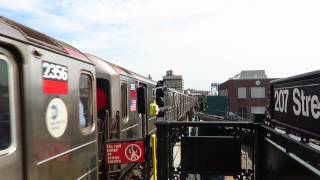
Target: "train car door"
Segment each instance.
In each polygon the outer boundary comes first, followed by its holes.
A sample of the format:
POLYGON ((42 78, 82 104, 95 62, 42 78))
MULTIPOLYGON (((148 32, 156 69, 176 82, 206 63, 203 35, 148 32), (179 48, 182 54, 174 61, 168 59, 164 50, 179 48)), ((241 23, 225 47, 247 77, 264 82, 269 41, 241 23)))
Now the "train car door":
POLYGON ((129 121, 128 104, 128 85, 126 81, 125 80, 121 80, 120 88, 121 94, 120 92, 121 106, 121 119, 119 123, 120 127, 119 126, 120 133, 119 131, 120 135, 119 139, 120 138, 127 138, 126 129, 127 131, 127 125, 129 121))
POLYGON ((123 139, 127 139, 138 138, 142 137, 141 128, 141 123, 139 120, 137 105, 137 81, 124 76, 122 77, 121 78, 121 113, 120 134, 120 138, 123 139))
POLYGON ((106 110, 110 112, 108 113, 111 114, 111 106, 110 85, 110 81, 106 79, 98 78, 97 81, 97 92, 96 90, 97 96, 97 105, 98 117, 101 119, 105 117, 106 110))
POLYGON ((0 179, 22 179, 23 177, 22 167, 23 161, 22 156, 22 152, 20 119, 19 103, 18 84, 18 69, 16 64, 10 54, 6 51, 0 47, 0 179))
MULTIPOLYGON (((97 86, 96 90, 97 104, 98 126, 98 132, 99 138, 98 136, 99 144, 98 142, 99 148, 99 157, 104 157, 104 142, 111 136, 113 132, 109 132, 107 128, 111 126, 111 118, 110 118, 112 113, 111 110, 110 82, 109 80, 100 78, 97 78, 97 86)), ((99 158, 102 159, 104 162, 104 158, 99 158)))
POLYGON ((138 111, 138 98, 137 91, 139 86, 138 81, 137 81, 134 79, 129 79, 129 96, 128 100, 129 108, 129 117, 130 115, 129 122, 130 120, 129 125, 130 129, 128 131, 129 138, 141 138, 142 136, 142 127, 143 125, 140 117, 138 111))
POLYGON ((139 87, 137 89, 138 108, 139 119, 139 123, 140 121, 142 125, 142 136, 144 137, 148 131, 148 123, 147 118, 148 120, 147 114, 147 110, 146 106, 147 102, 147 86, 145 84, 139 83, 139 87))

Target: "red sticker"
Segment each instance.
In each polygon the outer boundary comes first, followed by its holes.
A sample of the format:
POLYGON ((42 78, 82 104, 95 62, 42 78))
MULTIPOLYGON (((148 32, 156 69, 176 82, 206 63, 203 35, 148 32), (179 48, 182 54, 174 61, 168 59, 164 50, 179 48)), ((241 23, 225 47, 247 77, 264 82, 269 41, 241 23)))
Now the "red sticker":
POLYGON ((134 90, 130 90, 130 94, 131 98, 137 98, 137 92, 134 90))
POLYGON ((144 142, 142 141, 135 141, 133 142, 111 143, 106 145, 107 156, 106 157, 106 162, 109 164, 121 164, 136 163, 140 163, 144 162, 144 142))
POLYGON ((60 94, 64 95, 68 94, 68 83, 66 82, 57 81, 47 80, 43 80, 43 92, 46 94, 60 94))

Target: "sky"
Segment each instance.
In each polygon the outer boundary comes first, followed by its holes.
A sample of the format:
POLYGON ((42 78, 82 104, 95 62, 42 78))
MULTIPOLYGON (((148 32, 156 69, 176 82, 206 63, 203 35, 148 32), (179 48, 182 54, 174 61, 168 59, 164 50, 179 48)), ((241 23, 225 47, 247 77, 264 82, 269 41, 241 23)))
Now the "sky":
POLYGON ((85 52, 90 53, 114 63, 146 76, 150 74, 154 80, 160 80, 168 69, 172 69, 174 74, 183 75, 185 87, 204 90, 209 90, 212 82, 224 82, 242 70, 249 70, 264 69, 269 78, 282 78, 320 69, 320 0, 314 0, 160 0, 0 0, 0 15, 11 19, 70 44, 85 52))

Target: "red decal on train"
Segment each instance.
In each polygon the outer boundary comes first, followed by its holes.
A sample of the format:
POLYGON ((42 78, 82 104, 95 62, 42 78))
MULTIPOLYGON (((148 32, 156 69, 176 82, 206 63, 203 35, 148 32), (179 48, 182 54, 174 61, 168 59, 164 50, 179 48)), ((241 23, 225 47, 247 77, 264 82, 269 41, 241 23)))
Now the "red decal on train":
POLYGON ((66 82, 55 81, 49 80, 43 80, 43 92, 46 94, 60 94, 64 95, 68 94, 68 83, 66 82))
POLYGON ((106 155, 107 153, 106 159, 107 157, 106 162, 109 164, 121 164, 136 163, 140 163, 144 162, 144 142, 142 141, 136 141, 132 142, 128 142, 114 143, 110 143, 106 145, 106 155))
POLYGON ((134 90, 130 90, 130 99, 131 97, 130 110, 131 112, 135 112, 137 109, 137 92, 134 90))

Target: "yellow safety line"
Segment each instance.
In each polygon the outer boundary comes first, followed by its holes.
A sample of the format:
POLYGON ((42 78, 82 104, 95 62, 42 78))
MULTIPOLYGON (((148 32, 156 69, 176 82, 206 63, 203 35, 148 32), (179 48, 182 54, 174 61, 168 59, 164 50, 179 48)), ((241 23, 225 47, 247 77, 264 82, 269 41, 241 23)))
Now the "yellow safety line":
POLYGON ((157 166, 156 151, 156 147, 157 139, 155 134, 153 134, 151 138, 152 138, 152 152, 153 168, 153 180, 157 180, 157 166))

